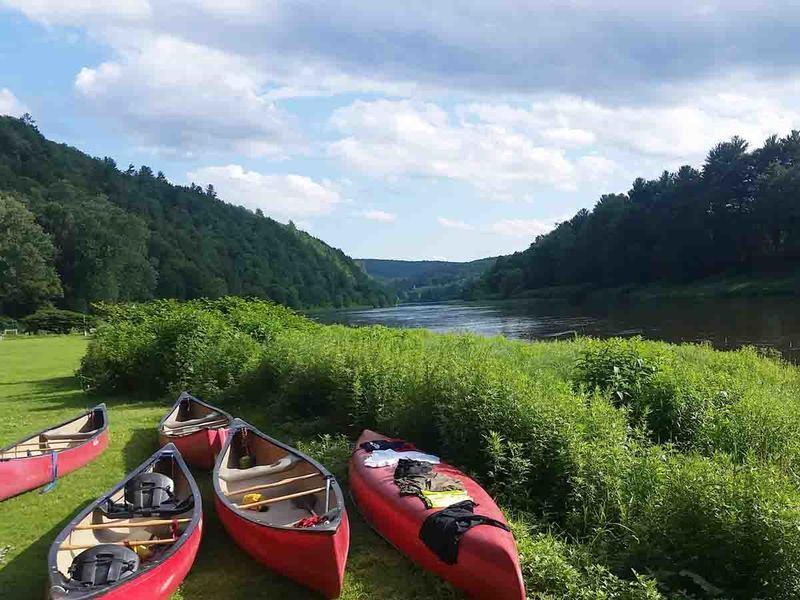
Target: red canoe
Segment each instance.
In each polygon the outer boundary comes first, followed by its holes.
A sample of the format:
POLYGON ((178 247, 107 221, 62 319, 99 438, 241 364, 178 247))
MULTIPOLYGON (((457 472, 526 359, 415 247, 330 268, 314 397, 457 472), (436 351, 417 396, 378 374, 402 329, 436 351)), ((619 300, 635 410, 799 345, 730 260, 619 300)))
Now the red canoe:
POLYGON ((232 418, 230 414, 202 401, 186 392, 182 392, 170 411, 161 421, 158 427, 160 445, 172 443, 178 448, 186 462, 191 466, 203 469, 213 469, 216 455, 219 451, 232 418))
POLYGON ((178 450, 170 444, 158 451, 110 491, 75 517, 58 536, 50 548, 48 562, 50 583, 49 596, 50 600, 167 600, 179 586, 192 566, 199 547, 202 531, 202 505, 199 490, 178 450))
POLYGON ((337 598, 341 591, 349 546, 349 525, 342 492, 336 480, 325 467, 298 451, 262 433, 243 421, 235 419, 215 465, 213 476, 216 510, 226 530, 238 545, 255 559, 274 571, 318 592, 329 598, 337 598))
POLYGON ((49 483, 60 477, 85 465, 93 460, 105 450, 108 444, 108 419, 105 405, 102 404, 72 419, 51 427, 17 442, 0 450, 0 501, 49 483))
MULTIPOLYGON (((427 509, 417 496, 400 496, 394 481, 394 466, 380 467, 366 467, 363 461, 370 455, 358 446, 367 441, 392 439, 366 429, 359 438, 349 464, 349 483, 353 498, 365 520, 385 539, 423 568, 433 572, 464 592, 468 597, 481 600, 525 600, 525 592, 515 543, 511 533, 497 527, 487 526, 476 526, 468 530, 460 540, 457 564, 446 564, 419 539, 420 528, 427 517, 440 509, 427 509)), ((452 466, 442 463, 434 466, 433 470, 460 480, 468 494, 476 502, 475 512, 506 524, 504 516, 491 497, 473 480, 452 466)))

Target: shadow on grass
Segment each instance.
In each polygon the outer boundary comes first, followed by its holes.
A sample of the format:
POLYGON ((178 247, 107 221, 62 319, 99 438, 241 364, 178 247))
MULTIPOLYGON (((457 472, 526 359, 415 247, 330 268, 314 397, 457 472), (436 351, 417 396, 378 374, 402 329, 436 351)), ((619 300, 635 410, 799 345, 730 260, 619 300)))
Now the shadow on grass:
POLYGON ((93 407, 102 402, 106 403, 109 407, 148 399, 144 397, 139 398, 130 395, 124 396, 110 396, 84 392, 81 388, 79 380, 73 376, 58 377, 28 382, 29 389, 25 393, 5 396, 3 400, 9 402, 18 402, 25 401, 31 403, 26 409, 33 412, 50 411, 56 409, 74 409, 78 411, 93 407))
POLYGON ((189 574, 181 587, 182 597, 187 599, 221 598, 233 600, 245 600, 265 598, 290 598, 294 600, 318 600, 320 596, 270 571, 241 550, 227 534, 217 516, 214 506, 210 471, 192 470, 200 488, 203 500, 204 526, 203 537, 199 552, 189 574))
MULTIPOLYGON (((0 561, 0 597, 7 598, 44 598, 48 584, 47 575, 47 556, 50 546, 55 538, 71 519, 74 514, 69 514, 46 533, 41 536, 6 564, 0 561)), ((13 549, 13 539, 10 545, 13 549)), ((0 548, 1 554, 5 548, 0 548)))
MULTIPOLYGON (((157 451, 159 447, 156 427, 150 427, 134 429, 128 433, 128 440, 122 451, 124 462, 125 474, 129 473, 135 469, 148 458, 157 451)), ((113 415, 109 419, 113 434, 113 415)))

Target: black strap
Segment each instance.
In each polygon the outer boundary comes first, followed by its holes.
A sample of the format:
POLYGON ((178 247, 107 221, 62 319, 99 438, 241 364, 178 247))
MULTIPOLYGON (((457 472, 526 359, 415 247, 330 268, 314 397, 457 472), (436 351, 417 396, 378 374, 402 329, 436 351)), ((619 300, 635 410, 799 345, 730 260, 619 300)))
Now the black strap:
POLYGON ((464 534, 473 527, 479 525, 489 525, 509 531, 509 527, 504 523, 492 518, 478 514, 474 514, 475 503, 469 499, 452 505, 429 516, 422 525, 419 536, 426 546, 444 562, 448 564, 457 564, 459 543, 464 534))
POLYGON ((359 447, 369 453, 378 450, 384 450, 391 449, 396 450, 404 448, 408 445, 407 442, 400 440, 392 440, 380 439, 378 440, 373 440, 365 442, 359 445, 359 447))

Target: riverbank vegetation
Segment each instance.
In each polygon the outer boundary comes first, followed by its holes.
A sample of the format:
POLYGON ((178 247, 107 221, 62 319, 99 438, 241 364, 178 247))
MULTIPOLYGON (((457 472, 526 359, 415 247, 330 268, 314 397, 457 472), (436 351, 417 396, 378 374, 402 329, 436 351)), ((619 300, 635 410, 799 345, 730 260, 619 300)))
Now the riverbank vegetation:
POLYGON ((169 301, 104 309, 105 317, 83 361, 80 375, 88 387, 107 393, 141 391, 171 395, 184 388, 235 408, 242 406, 308 433, 355 435, 365 427, 408 438, 476 475, 513 517, 529 592, 536 597, 609 598, 763 597, 790 598, 800 594, 800 491, 796 474, 800 460, 800 371, 774 357, 764 357, 752 348, 722 354, 707 347, 620 339, 535 343, 374 327, 321 326, 270 303, 224 299, 180 304, 169 301))
POLYGON ((794 131, 784 138, 770 137, 761 148, 750 151, 746 142, 737 137, 713 147, 700 171, 687 165, 672 173, 665 172, 656 180, 635 179, 628 194, 604 194, 591 211, 583 209, 549 233, 538 237, 527 250, 499 258, 495 265, 470 292, 470 296, 497 295, 507 297, 550 286, 585 285, 604 288, 655 283, 686 283, 713 276, 740 275, 781 278, 796 268, 800 253, 800 132, 794 131))

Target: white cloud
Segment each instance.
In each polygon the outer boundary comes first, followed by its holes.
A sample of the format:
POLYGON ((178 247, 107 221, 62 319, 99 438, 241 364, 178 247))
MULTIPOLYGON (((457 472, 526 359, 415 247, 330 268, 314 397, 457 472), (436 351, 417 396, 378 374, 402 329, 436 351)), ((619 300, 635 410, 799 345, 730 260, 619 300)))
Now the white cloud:
POLYGON ((359 101, 334 112, 330 120, 331 126, 346 136, 330 145, 330 152, 354 168, 379 176, 412 176, 443 178, 464 181, 474 186, 484 196, 496 199, 511 199, 523 193, 533 184, 545 184, 561 189, 574 189, 576 171, 561 149, 535 144, 531 138, 510 129, 490 123, 459 120, 454 122, 446 111, 434 104, 409 101, 376 100, 371 102, 359 101))
POLYGON ((397 215, 394 213, 387 212, 380 210, 365 210, 358 214, 364 218, 370 220, 388 223, 396 221, 397 215))
POLYGON ((247 170, 238 165, 204 167, 187 173, 187 179, 201 185, 213 184, 219 197, 229 203, 242 206, 252 210, 260 209, 267 215, 277 220, 302 219, 330 213, 341 200, 341 196, 328 181, 317 182, 310 178, 298 175, 269 175, 247 170))
POLYGON ((173 36, 145 36, 128 38, 129 43, 116 60, 81 69, 75 80, 75 90, 99 110, 123 121, 144 146, 188 155, 229 151, 254 156, 281 156, 298 149, 300 141, 293 129, 290 117, 263 95, 264 76, 247 58, 205 46, 187 42, 173 36))
POLYGON ((2 88, 0 91, 0 115, 8 115, 18 117, 27 112, 27 109, 8 88, 2 88))
POLYGON ((593 155, 587 155, 581 157, 577 160, 577 164, 583 177, 591 181, 604 181, 618 170, 618 166, 616 162, 603 156, 593 155))
MULTIPOLYGON (((629 160, 653 159, 662 161, 662 167, 688 162, 696 163, 702 159, 713 144, 739 134, 757 144, 773 133, 787 133, 800 122, 800 112, 795 107, 792 99, 800 89, 800 80, 775 87, 763 87, 727 80, 699 88, 681 102, 645 105, 610 105, 575 96, 558 96, 538 99, 526 105, 478 103, 462 108, 462 112, 496 125, 535 135, 539 131, 553 140, 553 132, 585 132, 584 140, 601 153, 616 152, 625 154, 629 160), (555 122, 559 128, 551 129, 555 122)), ((601 167, 596 157, 583 166, 601 167)), ((576 140, 582 134, 569 134, 576 140)))
POLYGON ((30 19, 49 25, 77 25, 100 24, 108 22, 143 20, 153 15, 152 6, 148 0, 71 0, 67 2, 63 0, 2 0, 0 3, 19 10, 30 19))
POLYGON ((555 223, 534 219, 505 219, 492 223, 487 229, 493 233, 505 236, 533 239, 537 236, 547 233, 553 229, 555 223))
POLYGON ((476 229, 476 227, 465 222, 460 220, 454 220, 443 217, 438 217, 437 220, 440 225, 445 228, 461 230, 466 231, 472 231, 476 229))

